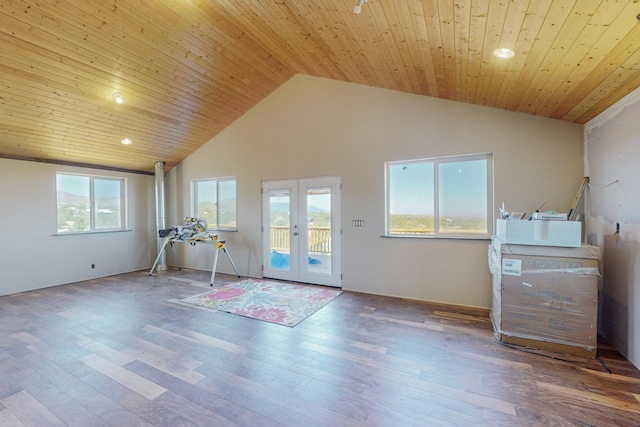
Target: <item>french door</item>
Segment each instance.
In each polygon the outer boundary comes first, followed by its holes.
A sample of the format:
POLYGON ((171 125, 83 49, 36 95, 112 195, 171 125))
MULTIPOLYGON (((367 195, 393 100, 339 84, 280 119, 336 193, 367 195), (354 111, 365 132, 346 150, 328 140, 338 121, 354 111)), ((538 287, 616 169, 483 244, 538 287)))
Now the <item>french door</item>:
POLYGON ((263 273, 264 277, 307 283, 341 287, 340 177, 325 177, 294 180, 268 181, 262 183, 263 205, 263 273))

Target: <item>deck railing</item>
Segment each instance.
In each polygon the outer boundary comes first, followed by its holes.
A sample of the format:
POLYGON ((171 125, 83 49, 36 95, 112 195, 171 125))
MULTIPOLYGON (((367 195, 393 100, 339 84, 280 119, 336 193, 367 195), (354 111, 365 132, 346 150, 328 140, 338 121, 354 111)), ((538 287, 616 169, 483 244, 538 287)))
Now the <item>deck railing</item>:
MULTIPOLYGON (((327 254, 331 253, 331 227, 309 227, 308 250, 311 253, 316 253, 327 254)), ((271 249, 287 252, 290 250, 289 241, 290 243, 290 227, 282 226, 271 226, 271 249)))

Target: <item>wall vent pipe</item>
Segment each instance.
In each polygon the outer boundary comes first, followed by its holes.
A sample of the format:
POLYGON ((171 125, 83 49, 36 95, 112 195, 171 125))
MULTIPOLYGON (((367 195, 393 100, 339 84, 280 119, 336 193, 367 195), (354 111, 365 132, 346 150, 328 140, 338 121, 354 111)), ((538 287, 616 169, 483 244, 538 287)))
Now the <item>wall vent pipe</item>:
MULTIPOLYGON (((157 253, 161 250, 163 243, 163 239, 159 237, 159 231, 166 228, 165 221, 165 199, 164 176, 164 162, 159 161, 154 164, 155 176, 156 215, 156 225, 157 253)), ((162 253, 157 266, 159 272, 167 269, 166 260, 166 251, 162 253)))

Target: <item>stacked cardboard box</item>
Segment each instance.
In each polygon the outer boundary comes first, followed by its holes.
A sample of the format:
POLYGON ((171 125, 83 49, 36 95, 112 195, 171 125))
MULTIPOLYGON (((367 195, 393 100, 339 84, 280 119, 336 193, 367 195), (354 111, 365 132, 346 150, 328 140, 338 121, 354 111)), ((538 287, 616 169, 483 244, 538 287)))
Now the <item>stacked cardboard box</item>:
POLYGON ((588 357, 596 357, 597 347, 598 277, 599 248, 587 245, 576 248, 506 244, 495 236, 489 249, 489 264, 493 279, 493 299, 491 315, 496 337, 502 342, 588 357))

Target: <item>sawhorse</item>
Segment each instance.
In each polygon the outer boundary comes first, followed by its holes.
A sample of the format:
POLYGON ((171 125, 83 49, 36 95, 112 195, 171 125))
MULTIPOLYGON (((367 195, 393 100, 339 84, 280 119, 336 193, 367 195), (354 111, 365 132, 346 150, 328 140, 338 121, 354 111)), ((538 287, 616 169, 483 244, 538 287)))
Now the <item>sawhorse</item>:
POLYGON ((214 243, 214 252, 213 263, 210 282, 210 286, 213 286, 216 272, 219 255, 219 251, 222 250, 227 256, 238 278, 240 276, 236 267, 229 253, 224 240, 191 240, 193 241, 178 240, 171 238, 166 238, 152 267, 149 272, 149 276, 151 276, 157 265, 162 255, 166 250, 167 246, 170 246, 179 270, 182 268, 175 248, 175 243, 188 243, 195 247, 196 242, 210 243, 214 243))

